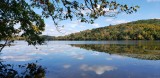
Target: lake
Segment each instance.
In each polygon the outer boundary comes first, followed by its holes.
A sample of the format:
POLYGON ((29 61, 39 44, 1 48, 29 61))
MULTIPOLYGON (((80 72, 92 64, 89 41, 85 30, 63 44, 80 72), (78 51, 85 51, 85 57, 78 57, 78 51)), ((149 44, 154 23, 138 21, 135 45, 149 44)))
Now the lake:
POLYGON ((25 77, 32 78, 30 77, 37 78, 90 78, 160 78, 160 41, 50 41, 46 42, 47 44, 39 46, 40 45, 34 46, 28 46, 26 42, 22 41, 16 41, 14 46, 6 47, 3 49, 0 55, 0 78, 12 77, 25 77))

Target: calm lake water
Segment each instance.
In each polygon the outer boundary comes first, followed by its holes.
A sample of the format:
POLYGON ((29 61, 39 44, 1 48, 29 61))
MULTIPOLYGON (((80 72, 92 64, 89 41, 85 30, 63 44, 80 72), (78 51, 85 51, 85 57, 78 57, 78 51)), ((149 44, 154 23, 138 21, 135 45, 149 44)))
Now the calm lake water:
POLYGON ((38 46, 34 47, 32 46, 28 46, 26 42, 22 41, 15 41, 15 46, 5 47, 0 55, 0 78, 11 77, 31 77, 44 78, 42 77, 49 78, 160 78, 160 41, 50 41, 45 45, 38 46))

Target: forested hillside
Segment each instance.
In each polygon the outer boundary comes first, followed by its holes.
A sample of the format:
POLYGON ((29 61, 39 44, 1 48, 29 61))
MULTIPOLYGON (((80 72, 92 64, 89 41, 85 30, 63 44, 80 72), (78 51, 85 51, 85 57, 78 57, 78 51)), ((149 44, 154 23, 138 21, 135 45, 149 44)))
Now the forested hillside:
POLYGON ((160 19, 151 19, 147 20, 143 20, 135 21, 127 23, 115 25, 103 27, 90 30, 87 30, 76 33, 73 33, 69 35, 56 37, 55 39, 60 40, 160 40, 160 19))

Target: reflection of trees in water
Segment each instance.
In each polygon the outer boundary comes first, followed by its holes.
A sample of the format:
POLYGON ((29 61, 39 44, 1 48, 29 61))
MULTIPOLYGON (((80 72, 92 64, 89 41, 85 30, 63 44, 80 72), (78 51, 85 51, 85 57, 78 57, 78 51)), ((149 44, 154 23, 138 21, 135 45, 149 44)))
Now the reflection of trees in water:
POLYGON ((103 52, 111 54, 117 54, 119 55, 131 57, 140 59, 151 60, 160 60, 160 45, 156 45, 144 44, 135 44, 133 45, 129 44, 131 45, 127 44, 71 44, 71 46, 73 46, 83 48, 89 50, 90 50, 96 51, 103 52))
POLYGON ((3 64, 3 62, 0 62, 0 78, 44 78, 45 76, 45 68, 44 68, 40 65, 39 65, 36 63, 30 63, 22 65, 17 65, 17 68, 19 69, 15 69, 15 67, 16 65, 7 64, 3 64), (24 70, 22 71, 20 73, 20 70, 24 70))

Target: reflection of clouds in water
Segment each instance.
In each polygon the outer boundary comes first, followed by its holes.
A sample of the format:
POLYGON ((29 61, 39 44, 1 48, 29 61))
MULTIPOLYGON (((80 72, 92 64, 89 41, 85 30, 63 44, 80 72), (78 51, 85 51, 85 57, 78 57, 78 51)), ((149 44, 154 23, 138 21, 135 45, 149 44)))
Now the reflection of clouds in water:
POLYGON ((75 59, 82 60, 85 58, 85 53, 83 52, 71 51, 67 54, 69 54, 69 56, 75 59))
POLYGON ((39 51, 35 51, 31 52, 27 52, 26 55, 34 55, 38 54, 43 55, 48 55, 48 53, 47 52, 39 51))
POLYGON ((36 45, 37 49, 36 48, 32 46, 22 45, 14 45, 16 46, 6 47, 5 46, 4 50, 2 50, 3 53, 0 58, 4 60, 19 61, 27 61, 32 60, 36 58, 40 58, 44 56, 45 56, 45 57, 50 55, 54 53, 58 53, 61 52, 65 53, 67 51, 71 50, 70 46, 64 45, 53 45, 47 46, 45 45, 37 46, 36 45), (40 55, 42 56, 39 56, 40 55))
POLYGON ((54 48, 50 48, 51 52, 52 51, 56 50, 54 48))
POLYGON ((118 55, 111 55, 112 58, 119 59, 125 59, 126 57, 118 55))
POLYGON ((6 60, 19 61, 28 61, 34 59, 34 57, 24 56, 26 55, 22 56, 1 56, 1 59, 6 60))
POLYGON ((71 65, 67 64, 65 64, 64 63, 63 68, 67 69, 71 67, 71 65))
POLYGON ((99 52, 94 52, 91 54, 96 56, 100 54, 99 52))
POLYGON ((41 50, 45 50, 49 53, 59 53, 60 52, 67 53, 67 51, 72 51, 72 50, 71 46, 65 45, 51 45, 53 46, 49 46, 41 50))
POLYGON ((111 66, 103 66, 97 65, 91 66, 84 64, 80 66, 80 69, 84 71, 93 71, 97 74, 100 75, 107 71, 112 71, 118 68, 111 66))
POLYGON ((114 60, 111 58, 106 58, 106 60, 114 60))
POLYGON ((71 55, 74 56, 72 57, 79 60, 83 60, 84 59, 84 55, 80 54, 71 55))

